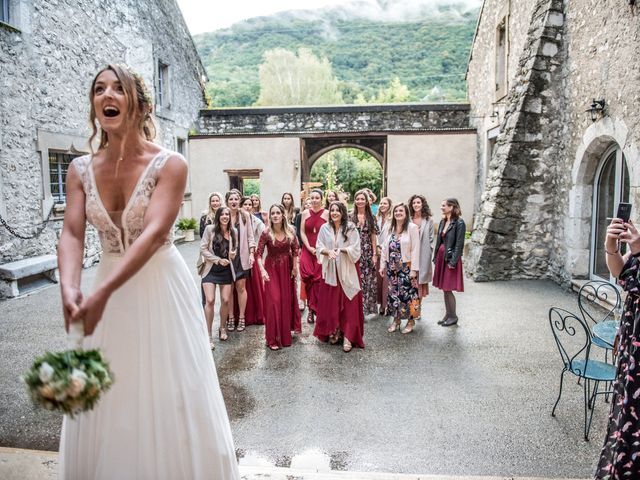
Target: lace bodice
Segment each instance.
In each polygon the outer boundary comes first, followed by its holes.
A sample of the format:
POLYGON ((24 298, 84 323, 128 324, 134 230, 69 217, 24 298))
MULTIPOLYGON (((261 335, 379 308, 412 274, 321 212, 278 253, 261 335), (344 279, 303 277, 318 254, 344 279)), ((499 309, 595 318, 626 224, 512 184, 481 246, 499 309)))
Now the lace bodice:
POLYGON ((272 238, 268 230, 265 230, 260 237, 256 253, 258 258, 262 257, 266 247, 267 255, 265 261, 265 266, 267 267, 273 264, 278 264, 286 261, 292 264, 293 260, 293 257, 297 257, 299 253, 299 245, 296 235, 291 240, 285 237, 282 241, 272 238))
MULTIPOLYGON (((80 176, 85 194, 85 212, 88 222, 94 226, 98 231, 103 252, 114 254, 123 254, 126 250, 140 235, 143 229, 145 212, 157 183, 159 172, 172 152, 163 149, 152 159, 141 175, 136 186, 121 215, 122 229, 117 226, 109 215, 102 202, 96 184, 91 155, 87 155, 74 159, 72 164, 80 176)), ((172 243, 172 232, 170 232, 165 243, 172 243)))

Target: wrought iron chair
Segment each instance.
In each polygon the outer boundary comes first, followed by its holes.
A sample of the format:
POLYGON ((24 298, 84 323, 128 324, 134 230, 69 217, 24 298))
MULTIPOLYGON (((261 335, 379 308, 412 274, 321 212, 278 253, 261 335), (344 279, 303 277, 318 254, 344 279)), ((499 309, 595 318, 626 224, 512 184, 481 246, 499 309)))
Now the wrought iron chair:
POLYGON ((564 374, 568 372, 583 380, 582 384, 584 396, 584 437, 587 442, 597 395, 608 393, 599 391, 600 382, 610 382, 614 380, 616 371, 614 366, 606 362, 590 359, 592 336, 586 322, 569 311, 554 307, 549 310, 549 320, 552 332, 563 362, 563 367, 560 378, 560 387, 558 397, 554 405, 551 415, 555 418, 555 410, 561 398, 564 374))
POLYGON ((597 324, 603 322, 613 322, 616 318, 616 313, 620 313, 622 303, 620 293, 617 286, 607 281, 599 280, 594 280, 586 283, 579 289, 578 296, 578 306, 582 317, 585 321, 591 337, 592 343, 601 348, 605 349, 605 362, 608 362, 608 351, 613 349, 613 345, 593 334, 592 328, 597 324), (601 306, 604 302, 607 306, 601 306))

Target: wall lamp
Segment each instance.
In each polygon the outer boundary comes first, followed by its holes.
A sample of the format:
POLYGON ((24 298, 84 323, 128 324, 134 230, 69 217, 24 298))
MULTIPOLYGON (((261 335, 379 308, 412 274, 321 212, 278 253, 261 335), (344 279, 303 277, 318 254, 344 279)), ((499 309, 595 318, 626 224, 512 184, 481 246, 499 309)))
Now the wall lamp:
POLYGON ((592 122, 596 122, 597 120, 601 118, 605 115, 605 111, 606 103, 604 99, 600 100, 593 99, 591 106, 584 112, 589 113, 592 122))

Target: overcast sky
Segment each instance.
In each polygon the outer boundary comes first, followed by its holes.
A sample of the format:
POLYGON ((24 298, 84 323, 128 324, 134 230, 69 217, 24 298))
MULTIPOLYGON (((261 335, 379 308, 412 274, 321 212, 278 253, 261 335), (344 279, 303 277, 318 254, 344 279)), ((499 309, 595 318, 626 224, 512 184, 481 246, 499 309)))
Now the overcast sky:
POLYGON ((439 4, 462 3, 469 8, 477 8, 482 4, 482 0, 303 0, 247 0, 177 0, 190 31, 192 35, 228 27, 239 21, 254 17, 270 15, 280 11, 302 9, 314 9, 334 5, 349 5, 355 15, 360 15, 372 18, 394 20, 410 19, 417 8, 426 5, 435 7, 439 4))
POLYGON ((336 5, 345 2, 337 0, 299 0, 229 0, 225 1, 197 0, 177 0, 190 31, 192 35, 228 27, 236 22, 253 17, 269 15, 277 12, 302 8, 312 9, 330 5, 336 5))

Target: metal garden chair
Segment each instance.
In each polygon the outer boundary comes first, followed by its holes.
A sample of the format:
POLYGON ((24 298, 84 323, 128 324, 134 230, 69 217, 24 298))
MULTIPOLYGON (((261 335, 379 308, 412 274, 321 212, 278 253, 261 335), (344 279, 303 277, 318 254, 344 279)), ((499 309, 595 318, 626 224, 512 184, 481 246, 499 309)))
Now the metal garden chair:
POLYGON ((564 374, 568 372, 583 380, 582 384, 584 397, 584 437, 587 442, 597 395, 608 393, 599 391, 600 382, 610 382, 614 380, 616 371, 614 366, 606 362, 590 359, 592 336, 586 322, 569 311, 554 307, 549 310, 549 320, 552 332, 563 362, 563 368, 561 373, 559 394, 552 411, 554 418, 556 408, 561 398, 564 374))
MULTIPOLYGON (((578 295, 578 306, 582 317, 585 321, 593 344, 605 350, 605 362, 608 362, 608 351, 613 349, 613 342, 604 340, 598 336, 593 334, 593 327, 604 322, 612 325, 599 325, 602 327, 612 326, 616 321, 616 314, 619 313, 622 305, 620 293, 617 286, 607 281, 599 280, 594 280, 586 283, 580 288, 578 295)), ((614 332, 617 326, 612 328, 614 332)), ((612 353, 612 361, 614 356, 612 353)))

